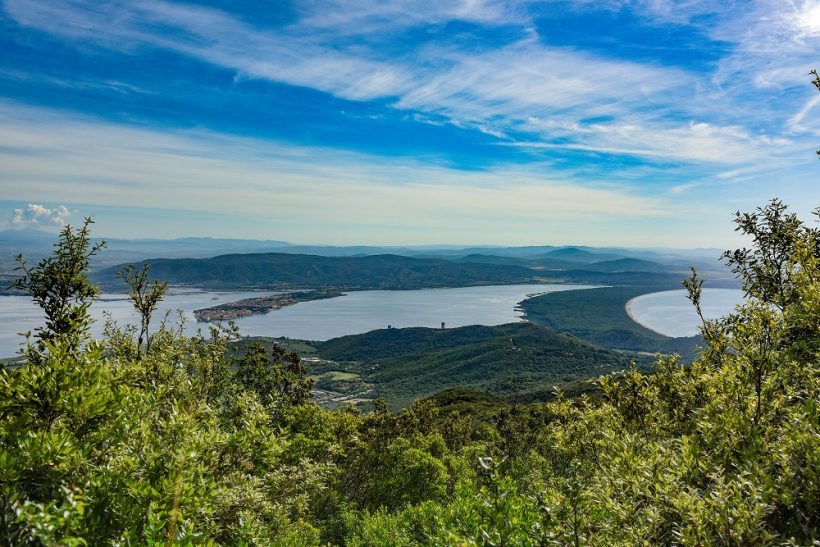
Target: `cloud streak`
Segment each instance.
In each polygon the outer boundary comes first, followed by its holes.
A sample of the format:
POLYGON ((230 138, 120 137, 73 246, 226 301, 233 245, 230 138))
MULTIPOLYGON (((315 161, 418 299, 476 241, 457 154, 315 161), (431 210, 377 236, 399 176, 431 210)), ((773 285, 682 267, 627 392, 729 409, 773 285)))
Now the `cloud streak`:
POLYGON ((820 199, 814 182, 818 100, 805 75, 820 48, 819 0, 728 2, 654 0, 417 2, 408 0, 303 2, 281 19, 256 18, 238 5, 233 12, 167 1, 4 0, 3 7, 10 26, 33 43, 46 36, 82 68, 101 60, 100 70, 38 69, 38 61, 0 64, 0 80, 18 101, 0 102, 0 199, 11 200, 25 222, 23 203, 53 202, 185 211, 246 220, 285 231, 271 237, 296 240, 385 243, 466 242, 480 232, 503 242, 601 242, 601 235, 652 244, 689 234, 674 227, 696 208, 705 236, 732 211, 754 207, 775 194, 812 205, 820 199), (544 21, 571 19, 581 34, 591 22, 585 41, 570 33, 563 43, 544 21), (22 102, 53 105, 55 110, 25 107, 22 102), (92 113, 88 117, 57 112, 56 108, 92 113), (612 21, 624 21, 629 29, 612 28, 612 21), (117 125, 112 119, 146 125, 117 125))
POLYGON ((317 241, 390 243, 412 240, 420 243, 437 241, 474 242, 475 233, 492 231, 494 241, 542 241, 543 237, 569 236, 582 225, 628 219, 639 221, 677 213, 676 207, 657 198, 642 197, 624 187, 582 184, 525 167, 511 166, 475 173, 432 166, 412 160, 387 160, 365 155, 271 143, 202 132, 158 132, 90 121, 49 111, 27 111, 19 105, 0 104, 0 178, 11 183, 0 188, 0 200, 15 200, 23 186, 30 197, 96 205, 176 209, 267 220, 292 239, 317 241), (10 151, 14 145, 24 145, 30 154, 24 158, 10 151), (532 230, 520 233, 522 225, 532 230))
MULTIPOLYGON (((566 47, 553 47, 535 31, 527 2, 503 3, 468 2, 419 4, 405 1, 325 4, 303 12, 295 22, 276 28, 259 28, 217 9, 152 0, 101 3, 81 0, 43 0, 34 4, 23 0, 6 0, 5 9, 18 23, 68 38, 115 49, 161 48, 194 57, 250 77, 308 87, 353 101, 385 100, 395 109, 443 117, 451 123, 505 139, 542 142, 549 149, 556 137, 568 141, 566 148, 637 155, 648 159, 667 156, 671 147, 676 161, 735 164, 750 156, 762 158, 770 153, 762 147, 740 155, 736 151, 766 140, 787 146, 778 133, 761 127, 733 129, 746 121, 726 115, 735 108, 742 116, 744 107, 729 103, 727 88, 742 96, 740 80, 759 82, 751 85, 762 88, 770 81, 782 81, 782 75, 767 74, 762 63, 779 55, 757 52, 770 47, 786 31, 794 36, 788 51, 809 54, 805 49, 816 43, 814 25, 817 3, 805 2, 792 10, 778 6, 763 23, 764 9, 774 10, 773 2, 756 2, 750 12, 708 30, 716 37, 737 44, 737 52, 722 63, 713 80, 678 68, 606 58, 566 47), (390 48, 382 52, 386 35, 422 25, 460 21, 490 26, 515 25, 524 37, 478 51, 463 47, 443 33, 398 55, 390 48), (617 123, 584 127, 584 120, 604 116, 614 118, 617 123), (697 146, 699 127, 710 127, 706 146, 697 146), (531 124, 533 118, 557 120, 559 124, 531 124), (740 74, 751 58, 753 74, 740 74), (751 23, 754 33, 740 31, 751 23)), ((707 2, 671 3, 659 0, 634 3, 633 8, 658 21, 682 23, 716 9, 707 2)))

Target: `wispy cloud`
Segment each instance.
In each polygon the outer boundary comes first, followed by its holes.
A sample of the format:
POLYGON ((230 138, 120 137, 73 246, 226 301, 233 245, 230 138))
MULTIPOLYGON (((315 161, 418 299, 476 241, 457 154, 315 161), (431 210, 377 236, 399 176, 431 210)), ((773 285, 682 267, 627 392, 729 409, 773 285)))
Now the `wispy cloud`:
POLYGON ((352 34, 365 34, 399 27, 423 24, 438 24, 455 20, 496 25, 528 22, 525 6, 526 2, 502 2, 482 0, 456 0, 448 2, 442 2, 419 0, 362 0, 353 2, 347 1, 331 0, 304 10, 298 25, 314 29, 325 29, 333 33, 352 34))
MULTIPOLYGON (((714 78, 674 68, 607 58, 568 48, 549 47, 549 38, 536 34, 526 2, 490 3, 475 1, 430 4, 404 1, 308 4, 295 22, 276 28, 259 28, 217 9, 152 0, 118 2, 6 0, 6 10, 17 22, 55 34, 116 49, 164 48, 195 57, 250 77, 308 87, 356 101, 385 100, 394 108, 443 117, 453 123, 502 138, 523 132, 521 140, 537 140, 551 147, 556 136, 567 141, 566 148, 637 155, 648 158, 673 156, 677 161, 737 163, 742 158, 768 156, 768 149, 749 150, 748 145, 768 140, 786 146, 775 128, 754 127, 752 137, 734 129, 745 121, 727 114, 734 109, 742 116, 745 105, 732 103, 727 88, 739 97, 742 86, 766 87, 766 82, 785 80, 762 66, 785 33, 792 32, 788 49, 796 52, 815 43, 816 2, 776 8, 772 2, 754 2, 748 14, 736 4, 729 21, 708 29, 713 35, 737 44, 737 52, 722 63, 714 78), (441 34, 434 42, 419 42, 401 54, 379 47, 392 30, 462 20, 487 25, 518 25, 525 37, 484 50, 464 49, 441 34), (556 125, 530 124, 532 118, 563 120, 565 131, 555 132, 556 125), (583 119, 611 116, 617 123, 585 127, 583 119), (373 36, 373 40, 347 40, 350 34, 373 36), (643 123, 632 121, 639 114, 643 123)), ((680 23, 717 10, 711 2, 650 1, 613 3, 613 10, 629 5, 656 20, 680 23)))
POLYGON ((15 200, 23 187, 31 198, 100 205, 177 209, 266 219, 293 240, 389 243, 413 239, 419 243, 446 240, 453 242, 474 242, 475 233, 493 233, 492 240, 531 242, 573 237, 573 231, 619 219, 648 219, 677 214, 677 207, 658 198, 642 197, 622 186, 581 184, 524 167, 509 166, 478 173, 468 173, 408 160, 387 160, 364 155, 270 143, 203 132, 158 132, 96 122, 49 111, 27 109, 13 104, 0 104, 0 177, 7 182, 0 190, 0 199, 15 200), (26 158, 13 153, 14 146, 24 146, 29 152, 26 158))
MULTIPOLYGON (((720 18, 709 30, 713 37, 735 44, 730 54, 723 59, 713 77, 716 88, 740 101, 754 93, 767 90, 778 92, 796 86, 801 89, 807 82, 806 73, 817 61, 817 52, 820 45, 820 2, 816 0, 760 0, 736 5, 731 17, 720 18)), ((763 101, 756 101, 758 116, 767 112, 780 112, 777 104, 767 104, 763 101)))
POLYGON ((786 138, 770 138, 764 135, 754 135, 739 126, 716 126, 706 123, 693 121, 688 124, 670 128, 653 124, 634 123, 578 124, 555 127, 555 121, 532 118, 528 122, 535 127, 543 126, 546 132, 558 135, 571 132, 575 137, 574 142, 558 143, 532 142, 517 142, 508 144, 520 147, 589 150, 615 154, 632 155, 674 161, 693 161, 727 165, 753 162, 763 158, 773 161, 780 155, 794 153, 795 144, 786 138))
POLYGON ((355 55, 323 45, 315 39, 279 30, 258 30, 223 12, 198 6, 177 5, 162 1, 112 2, 103 4, 81 1, 67 2, 46 0, 33 5, 19 0, 6 1, 6 9, 18 22, 59 35, 122 50, 150 47, 166 48, 255 77, 318 89, 349 99, 364 100, 397 94, 413 76, 399 68, 364 55, 355 55))

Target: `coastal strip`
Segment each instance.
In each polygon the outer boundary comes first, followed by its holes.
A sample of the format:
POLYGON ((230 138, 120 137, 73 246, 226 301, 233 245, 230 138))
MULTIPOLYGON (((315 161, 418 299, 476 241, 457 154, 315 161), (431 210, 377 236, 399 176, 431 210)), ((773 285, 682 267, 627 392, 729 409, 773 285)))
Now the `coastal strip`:
POLYGON ((226 321, 254 315, 259 315, 288 306, 303 302, 337 297, 343 294, 341 290, 334 289, 300 291, 277 294, 256 298, 245 299, 194 310, 193 313, 198 322, 226 321))
POLYGON ((670 337, 670 335, 668 334, 653 328, 639 320, 638 319, 633 312, 632 307, 632 303, 638 298, 645 295, 639 295, 629 300, 625 305, 625 310, 628 315, 632 321, 645 328, 657 334, 661 335, 665 337, 670 337))

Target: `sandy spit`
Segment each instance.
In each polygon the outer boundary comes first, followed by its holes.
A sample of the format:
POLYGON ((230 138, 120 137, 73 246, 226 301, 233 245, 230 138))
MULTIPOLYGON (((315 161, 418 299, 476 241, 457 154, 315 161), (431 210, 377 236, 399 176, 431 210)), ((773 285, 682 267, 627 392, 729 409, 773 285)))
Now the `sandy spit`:
POLYGON ((640 295, 631 299, 626 303, 625 308, 626 312, 632 321, 649 330, 655 333, 666 337, 670 337, 669 334, 662 332, 651 327, 641 322, 637 318, 634 314, 632 309, 632 305, 633 301, 643 295, 640 295))

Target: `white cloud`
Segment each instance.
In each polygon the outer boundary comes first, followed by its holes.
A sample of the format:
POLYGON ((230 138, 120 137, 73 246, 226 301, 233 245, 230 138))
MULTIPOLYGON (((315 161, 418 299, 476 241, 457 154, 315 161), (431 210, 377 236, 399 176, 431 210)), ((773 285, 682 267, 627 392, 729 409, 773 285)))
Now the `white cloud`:
POLYGON ((807 114, 813 110, 818 105, 820 105, 820 95, 816 95, 809 100, 808 100, 800 110, 789 119, 789 128, 795 133, 807 131, 812 131, 816 134, 820 133, 820 129, 815 129, 803 125, 802 123, 807 114))
POLYGON ((438 59, 445 67, 417 82, 402 94, 396 106, 476 120, 500 119, 506 124, 519 122, 527 117, 572 111, 578 116, 621 114, 637 104, 656 103, 661 107, 667 103, 666 99, 657 100, 658 94, 689 84, 686 74, 676 70, 660 68, 623 61, 606 60, 585 53, 544 47, 538 40, 529 38, 497 50, 477 54, 442 48, 428 48, 421 53, 426 57, 438 59))
POLYGON ((624 154, 664 160, 732 165, 754 162, 768 163, 785 154, 794 154, 796 145, 785 138, 772 139, 764 135, 753 135, 740 126, 718 126, 704 122, 691 121, 686 125, 669 127, 647 120, 636 119, 632 123, 580 124, 558 120, 530 118, 527 123, 534 128, 544 127, 543 131, 559 137, 572 134, 576 138, 570 143, 519 142, 507 144, 520 147, 586 150, 617 154, 624 154))
POLYGON ((275 224, 285 230, 276 237, 298 241, 373 242, 474 242, 545 241, 574 240, 573 233, 595 224, 620 219, 650 219, 677 214, 677 208, 662 199, 638 195, 634 190, 612 184, 581 183, 541 168, 504 166, 481 172, 462 171, 411 161, 266 142, 201 132, 157 132, 92 121, 0 102, 0 178, 13 183, 0 186, 0 199, 19 199, 20 187, 33 199, 58 199, 63 202, 118 207, 177 209, 275 224), (20 156, 9 150, 11 146, 24 146, 31 153, 20 156))
MULTIPOLYGON (((592 183, 586 173, 577 177, 544 164, 500 165, 485 171, 465 171, 432 165, 421 160, 383 157, 228 136, 201 131, 156 131, 131 127, 0 101, 0 181, 0 200, 69 203, 100 220, 100 210, 108 220, 97 223, 97 232, 112 237, 174 237, 188 235, 267 238, 309 243, 362 244, 450 243, 635 245, 690 246, 708 243, 732 247, 731 214, 736 210, 750 210, 772 196, 772 190, 791 203, 816 203, 816 171, 811 152, 804 156, 805 170, 796 170, 792 160, 776 171, 762 172, 758 167, 738 168, 719 179, 685 166, 665 184, 646 185, 640 182, 662 174, 641 165, 633 183, 618 175, 609 176, 605 166, 592 183), (686 189, 689 181, 703 182, 703 189, 686 189), (742 193, 731 183, 744 178, 742 193), (693 202, 708 189, 708 200, 693 202), (156 218, 170 218, 173 222, 156 222, 156 218), (22 147, 27 154, 14 153, 22 147)), ((706 131, 695 125, 691 131, 706 131)))
POLYGON ((527 18, 522 3, 479 0, 453 0, 445 2, 425 0, 331 0, 305 10, 300 25, 318 30, 324 29, 334 33, 349 34, 364 34, 391 28, 423 24, 436 24, 456 20, 495 25, 526 22, 527 18))
POLYGON ((53 209, 50 209, 42 205, 29 203, 24 210, 17 208, 13 210, 11 219, 8 222, 11 227, 15 229, 36 227, 53 228, 60 228, 65 226, 66 221, 70 215, 70 211, 66 207, 61 205, 53 209))
POLYGON ((671 187, 669 191, 671 195, 679 195, 689 191, 700 186, 703 183, 693 181, 671 187))
POLYGON ((46 0, 35 4, 18 0, 6 1, 6 9, 18 22, 67 37, 101 44, 111 48, 128 50, 147 46, 171 49, 254 77, 314 88, 353 100, 364 100, 398 94, 414 76, 397 67, 360 52, 353 53, 323 44, 320 38, 280 30, 259 30, 223 12, 201 7, 178 5, 156 0, 100 3, 79 0, 68 2, 46 0))
MULTIPOLYGON (((761 89, 768 89, 776 92, 791 87, 805 86, 808 95, 807 72, 817 61, 817 52, 820 47, 820 0, 758 0, 741 5, 730 17, 725 17, 709 31, 713 38, 734 43, 731 54, 722 59, 714 76, 714 81, 724 93, 739 97, 761 89)), ((760 116, 770 111, 780 115, 777 102, 758 100, 756 104, 760 116)))

